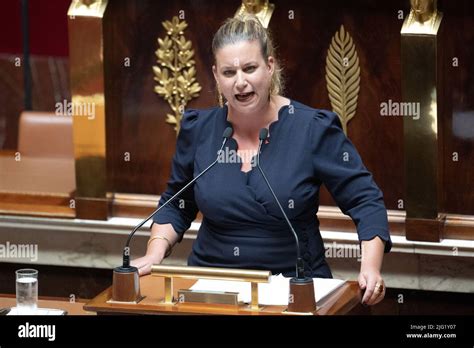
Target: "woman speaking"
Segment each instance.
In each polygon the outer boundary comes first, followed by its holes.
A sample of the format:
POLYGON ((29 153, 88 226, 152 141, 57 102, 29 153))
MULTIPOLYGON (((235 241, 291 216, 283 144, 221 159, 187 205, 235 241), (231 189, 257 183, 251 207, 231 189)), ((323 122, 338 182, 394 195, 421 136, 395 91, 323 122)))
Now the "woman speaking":
POLYGON ((255 16, 246 16, 229 19, 219 29, 213 38, 212 47, 214 58, 212 69, 217 86, 220 106, 204 110, 187 110, 184 114, 173 160, 171 177, 166 190, 161 197, 161 205, 215 160, 222 141, 222 134, 227 127, 232 127, 233 133, 215 166, 198 180, 178 199, 155 215, 146 255, 132 262, 139 270, 140 275, 149 274, 153 264, 159 264, 176 243, 180 241, 199 211, 203 214, 203 220, 187 263, 192 266, 225 267, 266 270, 289 277, 295 276, 295 240, 282 213, 259 171, 255 167, 255 160, 259 145, 259 131, 266 127, 268 135, 261 148, 260 164, 299 238, 301 254, 305 263, 305 276, 329 278, 333 276, 325 259, 325 251, 317 217, 320 185, 325 185, 343 212, 351 217, 356 226, 362 250, 361 268, 358 280, 361 289, 365 290, 362 302, 371 305, 383 300, 385 288, 380 272, 384 253, 389 251, 391 247, 386 210, 382 193, 363 164, 357 151, 342 131, 338 116, 333 112, 315 109, 282 96, 282 80, 271 37, 255 16))

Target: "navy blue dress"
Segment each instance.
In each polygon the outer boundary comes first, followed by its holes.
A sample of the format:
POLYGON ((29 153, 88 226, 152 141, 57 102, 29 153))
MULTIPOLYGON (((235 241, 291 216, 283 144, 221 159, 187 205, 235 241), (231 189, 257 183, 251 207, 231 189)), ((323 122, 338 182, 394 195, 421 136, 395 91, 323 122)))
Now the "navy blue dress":
MULTIPOLYGON (((314 109, 292 100, 290 104, 279 109, 278 119, 269 126, 269 141, 262 145, 260 164, 300 239, 301 254, 305 261, 305 272, 307 276, 327 278, 333 277, 325 259, 325 251, 316 214, 318 210, 320 185, 324 183, 343 212, 352 218, 357 228, 359 240, 372 240, 376 235, 386 242, 385 253, 391 248, 386 209, 384 205, 382 193, 365 167, 354 146, 343 133, 338 116, 330 111, 314 109)), ((171 223, 181 239, 200 210, 203 215, 203 220, 188 260, 189 265, 198 266, 239 268, 269 270, 274 274, 282 273, 286 277, 295 276, 295 243, 294 238, 258 169, 254 167, 247 173, 241 171, 241 163, 218 163, 204 175, 178 199, 158 213, 153 219, 154 223, 164 224, 171 223)), ((232 124, 227 119, 227 106, 201 110, 188 110, 184 114, 173 160, 171 177, 159 203, 163 203, 216 159, 218 151, 222 143, 224 129, 232 124)), ((225 150, 230 154, 237 150, 237 143, 232 137, 228 142, 225 150)))

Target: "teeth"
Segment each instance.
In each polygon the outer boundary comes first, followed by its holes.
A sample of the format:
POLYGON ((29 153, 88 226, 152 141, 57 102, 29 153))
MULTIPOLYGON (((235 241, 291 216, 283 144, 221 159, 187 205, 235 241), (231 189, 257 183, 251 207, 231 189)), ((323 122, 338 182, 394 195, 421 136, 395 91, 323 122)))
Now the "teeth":
POLYGON ((249 93, 242 94, 238 94, 237 93, 236 98, 241 99, 245 99, 249 97, 253 94, 253 92, 249 92, 249 93))

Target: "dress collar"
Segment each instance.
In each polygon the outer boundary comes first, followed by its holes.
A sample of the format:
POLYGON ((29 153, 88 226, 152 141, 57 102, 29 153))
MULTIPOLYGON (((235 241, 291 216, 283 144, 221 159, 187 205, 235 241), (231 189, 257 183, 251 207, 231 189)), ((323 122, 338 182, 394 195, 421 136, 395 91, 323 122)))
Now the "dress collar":
MULTIPOLYGON (((278 112, 278 118, 269 125, 269 134, 274 130, 275 126, 280 123, 281 120, 288 114, 288 110, 290 106, 294 106, 293 100, 289 98, 290 102, 290 103, 281 107, 278 112)), ((232 123, 228 120, 228 109, 227 104, 223 104, 225 105, 221 108, 222 115, 226 125, 226 127, 233 127, 232 123)))

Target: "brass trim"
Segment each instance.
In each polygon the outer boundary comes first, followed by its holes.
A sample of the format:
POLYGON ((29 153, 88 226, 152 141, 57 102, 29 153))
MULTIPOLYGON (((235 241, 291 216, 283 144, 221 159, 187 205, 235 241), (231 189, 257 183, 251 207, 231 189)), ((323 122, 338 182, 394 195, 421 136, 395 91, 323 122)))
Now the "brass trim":
POLYGON ((119 301, 113 300, 111 297, 110 299, 106 301, 106 303, 111 304, 137 304, 141 302, 142 300, 146 298, 146 296, 142 296, 140 295, 138 299, 134 301, 119 301))
POLYGON ((251 285, 251 309, 253 310, 257 310, 259 309, 258 294, 258 283, 252 282, 251 285))
POLYGON ((170 277, 192 279, 211 279, 230 280, 247 282, 266 283, 270 282, 271 272, 269 271, 264 271, 241 269, 224 268, 204 267, 183 266, 169 265, 152 265, 151 272, 152 276, 170 277))
POLYGON ((219 268, 209 267, 175 266, 177 265, 153 265, 151 269, 151 275, 164 277, 165 287, 165 295, 164 304, 177 304, 173 300, 172 296, 173 292, 173 278, 197 279, 213 279, 251 282, 251 299, 250 310, 257 311, 261 309, 258 303, 258 283, 267 283, 270 281, 271 271, 262 271, 242 269, 219 268))
POLYGON ((347 126, 349 122, 356 114, 358 97, 360 86, 360 71, 359 60, 355 46, 349 33, 345 30, 342 24, 340 28, 333 37, 328 52, 326 60, 326 78, 328 93, 333 111, 338 114, 342 124, 344 132, 347 136, 347 126))
POLYGON ((169 105, 174 114, 167 113, 166 122, 173 125, 177 135, 179 132, 182 115, 188 102, 192 99, 198 97, 201 87, 196 79, 196 74, 195 61, 193 60, 194 52, 191 41, 187 40, 183 34, 188 25, 185 20, 181 22, 176 15, 171 21, 164 21, 162 24, 168 35, 162 39, 158 38, 159 47, 155 53, 158 65, 153 67, 154 79, 157 83, 153 91, 163 98, 169 105))
MULTIPOLYGON (((293 315, 308 316, 312 316, 316 315, 312 312, 292 312, 287 310, 289 309, 285 309, 285 310, 281 312, 282 314, 287 315, 293 315)), ((320 308, 321 307, 317 307, 315 312, 317 312, 320 308)))
POLYGON ((73 0, 68 10, 69 48, 71 99, 67 113, 73 120, 73 129, 76 182, 76 218, 107 219, 106 178, 106 136, 105 113, 103 43, 103 18, 108 4, 108 0, 73 0), (94 200, 98 200, 93 205, 89 204, 94 200), (93 210, 100 206, 98 211, 93 210))
POLYGON ((164 303, 167 304, 174 304, 173 299, 173 278, 167 277, 166 276, 164 280, 165 282, 165 296, 164 303))
MULTIPOLYGON (((437 30, 422 33, 410 29, 413 23, 413 16, 405 19, 401 34, 402 99, 403 105, 413 105, 412 109, 418 110, 416 115, 403 115, 404 131, 404 144, 406 183, 406 219, 438 219, 439 180, 438 161, 438 86, 437 75, 438 53, 437 30)), ((431 18, 438 18, 437 27, 438 29, 442 15, 436 11, 431 18)), ((405 235, 410 236, 412 231, 407 230, 405 235)))

